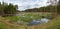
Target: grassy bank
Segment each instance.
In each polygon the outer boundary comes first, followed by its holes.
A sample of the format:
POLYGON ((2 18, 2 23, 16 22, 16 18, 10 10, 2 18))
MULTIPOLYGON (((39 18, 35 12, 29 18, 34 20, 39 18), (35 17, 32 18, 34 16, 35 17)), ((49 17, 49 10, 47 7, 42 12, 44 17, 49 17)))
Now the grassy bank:
POLYGON ((48 26, 50 26, 45 29, 60 29, 60 15, 58 16, 50 23, 49 24, 48 26))

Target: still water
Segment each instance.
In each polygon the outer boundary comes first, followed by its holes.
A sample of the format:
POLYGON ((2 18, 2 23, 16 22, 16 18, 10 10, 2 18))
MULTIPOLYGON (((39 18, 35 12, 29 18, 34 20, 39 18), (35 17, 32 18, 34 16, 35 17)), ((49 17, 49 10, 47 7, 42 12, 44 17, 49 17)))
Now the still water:
POLYGON ((49 22, 50 20, 46 18, 42 18, 39 20, 34 20, 27 25, 33 25, 44 24, 49 22))
MULTIPOLYGON (((33 25, 44 24, 49 22, 50 20, 46 18, 42 18, 38 20, 34 20, 28 23, 27 25, 33 25)), ((19 25, 20 24, 24 24, 26 22, 21 21, 17 21, 19 25)))

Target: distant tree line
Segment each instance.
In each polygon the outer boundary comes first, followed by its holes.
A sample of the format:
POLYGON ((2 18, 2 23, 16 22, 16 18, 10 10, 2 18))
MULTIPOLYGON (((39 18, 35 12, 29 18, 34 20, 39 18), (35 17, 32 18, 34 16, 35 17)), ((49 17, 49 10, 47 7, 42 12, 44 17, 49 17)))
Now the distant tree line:
POLYGON ((18 11, 17 8, 18 10, 18 5, 14 5, 10 3, 8 4, 4 2, 1 3, 0 1, 0 15, 3 16, 10 14, 14 14, 18 11))
POLYGON ((57 7, 57 11, 59 15, 60 13, 60 0, 59 1, 58 6, 57 7))
POLYGON ((59 1, 59 2, 57 6, 51 6, 51 5, 43 7, 38 8, 28 9, 22 12, 58 12, 56 13, 60 14, 60 0, 59 1))
POLYGON ((55 7, 52 6, 40 7, 40 8, 27 9, 27 10, 25 10, 25 12, 51 12, 51 9, 53 13, 56 10, 54 9, 55 7), (53 10, 52 9, 53 9, 53 10))

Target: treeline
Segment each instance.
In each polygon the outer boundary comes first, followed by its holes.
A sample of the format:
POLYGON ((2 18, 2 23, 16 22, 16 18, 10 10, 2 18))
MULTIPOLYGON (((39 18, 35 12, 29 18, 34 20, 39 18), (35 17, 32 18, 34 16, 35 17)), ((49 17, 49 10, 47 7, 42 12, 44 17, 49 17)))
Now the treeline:
POLYGON ((28 9, 23 12, 58 12, 56 13, 60 14, 60 0, 57 6, 48 5, 50 6, 47 6, 38 8, 28 9))
POLYGON ((59 1, 58 6, 57 7, 57 11, 59 15, 60 13, 60 0, 59 1))
POLYGON ((18 11, 17 8, 18 10, 18 5, 14 5, 10 3, 8 4, 4 2, 1 3, 0 1, 0 15, 3 16, 10 14, 14 14, 18 11))
POLYGON ((50 11, 55 12, 55 10, 56 8, 52 6, 45 6, 47 7, 42 7, 38 8, 28 9, 24 11, 27 12, 52 12, 50 11), (53 9, 53 10, 52 11, 52 9, 53 9))

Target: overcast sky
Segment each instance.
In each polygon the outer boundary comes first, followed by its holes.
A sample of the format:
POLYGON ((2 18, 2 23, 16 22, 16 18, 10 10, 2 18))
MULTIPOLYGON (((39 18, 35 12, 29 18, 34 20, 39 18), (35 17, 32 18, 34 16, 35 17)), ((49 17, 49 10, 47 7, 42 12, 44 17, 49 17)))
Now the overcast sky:
MULTIPOLYGON (((26 9, 37 8, 44 6, 50 5, 46 2, 49 0, 5 0, 3 1, 8 3, 13 3, 14 5, 17 4, 19 8, 18 10, 22 11, 26 9)), ((2 1, 4 0, 1 0, 0 1, 0 2, 2 1)))

